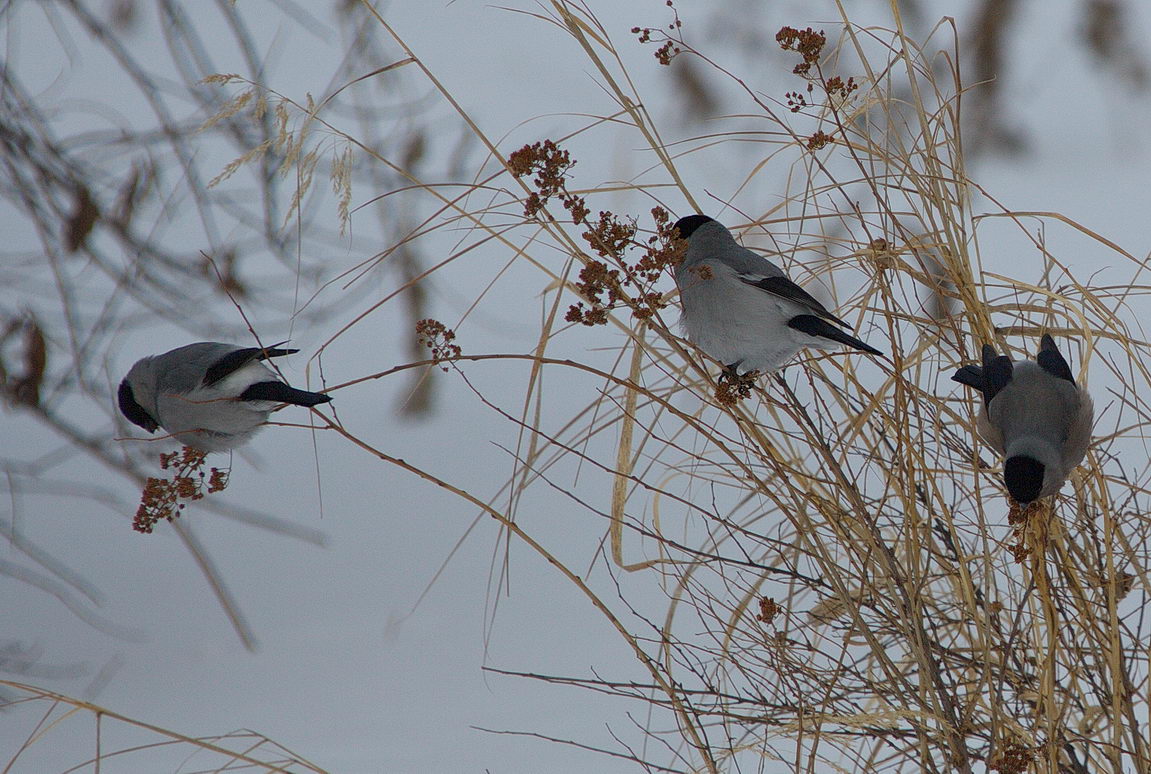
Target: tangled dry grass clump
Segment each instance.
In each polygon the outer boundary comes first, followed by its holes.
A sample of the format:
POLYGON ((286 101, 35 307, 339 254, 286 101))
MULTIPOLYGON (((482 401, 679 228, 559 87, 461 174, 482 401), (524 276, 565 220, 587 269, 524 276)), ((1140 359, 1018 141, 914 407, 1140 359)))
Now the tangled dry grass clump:
MULTIPOLYGON (((420 368, 443 367, 474 390, 478 409, 497 411, 519 435, 506 488, 493 498, 470 494, 445 471, 415 467, 332 420, 329 429, 380 461, 445 488, 494 519, 509 538, 546 558, 625 642, 639 664, 606 666, 595 676, 533 677, 612 694, 650 710, 638 740, 599 751, 652 771, 757 771, 1090 772, 1151 771, 1146 719, 1151 707, 1146 603, 1150 525, 1145 506, 1151 467, 1122 455, 1131 448, 1146 458, 1141 429, 1150 421, 1148 354, 1128 305, 1146 286, 1092 288, 1032 234, 1031 219, 1078 231, 1138 276, 1143 263, 1081 225, 1048 214, 1007 211, 966 175, 960 131, 960 81, 952 28, 943 22, 926 42, 911 40, 896 15, 890 29, 856 27, 845 14, 838 30, 783 28, 776 40, 798 59, 774 89, 742 81, 685 40, 681 21, 636 31, 662 64, 689 57, 740 87, 756 127, 666 144, 605 30, 582 4, 554 0, 537 17, 567 31, 619 108, 566 136, 505 148, 488 138, 398 35, 403 67, 419 68, 490 153, 464 195, 404 175, 440 208, 420 236, 450 229, 472 235, 436 271, 485 243, 537 273, 545 311, 532 353, 463 353, 466 327, 421 319, 418 335, 433 356, 355 380, 354 385, 420 368), (669 271, 683 250, 669 230, 673 212, 721 212, 747 240, 788 231, 786 259, 815 253, 801 279, 834 289, 838 313, 890 353, 887 360, 808 352, 771 379, 732 382, 678 335, 669 271), (1102 408, 1093 449, 1061 496, 1023 513, 1008 508, 995 460, 975 436, 975 400, 947 380, 985 341, 1024 357, 1044 331, 1060 339, 1102 408), (724 201, 701 206, 678 167, 731 142, 760 143, 762 156, 724 201), (625 127, 652 161, 642 174, 623 182, 582 180, 576 147, 604 126, 625 127), (548 542, 524 495, 541 490, 573 513, 569 528, 604 540, 603 556, 548 542), (1004 229, 1031 243, 1044 268, 1040 283, 984 269, 987 236, 1004 229), (477 372, 514 361, 529 363, 515 407, 474 385, 477 372), (786 167, 786 191, 756 191, 760 170, 786 167), (608 202, 623 193, 652 204, 634 213, 613 212, 608 202), (587 385, 585 401, 572 406, 573 385, 587 385), (569 385, 553 399, 555 375, 569 385)), ((278 116, 295 110, 380 164, 316 104, 277 103, 278 116)))

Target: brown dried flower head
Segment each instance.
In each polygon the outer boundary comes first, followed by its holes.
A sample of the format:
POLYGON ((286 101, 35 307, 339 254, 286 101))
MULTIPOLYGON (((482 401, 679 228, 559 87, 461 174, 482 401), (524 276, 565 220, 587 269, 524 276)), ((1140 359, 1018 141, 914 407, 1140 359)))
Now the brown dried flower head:
POLYGON ((682 41, 679 35, 679 31, 682 27, 682 22, 675 9, 672 0, 666 0, 666 6, 673 10, 674 20, 667 27, 667 33, 660 29, 644 27, 633 27, 630 32, 638 36, 638 42, 644 44, 658 40, 663 41, 654 54, 660 64, 666 66, 681 52, 682 41))
POLYGON ((605 211, 600 211, 598 220, 592 224, 590 230, 584 232, 581 236, 598 255, 609 260, 622 261, 625 250, 632 244, 637 230, 635 223, 621 223, 613 213, 605 211))
POLYGON ((1013 536, 1016 542, 1008 546, 1015 562, 1021 563, 1028 557, 1034 554, 1043 552, 1045 547, 1035 545, 1036 539, 1036 532, 1030 528, 1033 520, 1047 518, 1039 501, 1034 501, 1025 507, 1012 500, 1008 516, 1008 522, 1013 528, 1013 536))
POLYGON ((795 66, 793 73, 805 76, 810 70, 812 66, 818 64, 823 49, 826 43, 826 37, 823 31, 816 32, 809 27, 801 31, 786 25, 779 30, 775 38, 783 50, 795 51, 803 57, 803 62, 795 66))
POLYGON ((698 279, 702 281, 712 280, 714 274, 712 268, 706 265, 700 265, 690 268, 688 272, 697 275, 698 279))
POLYGON ((673 58, 681 52, 680 46, 675 45, 674 41, 668 40, 656 50, 655 57, 660 64, 665 66, 670 65, 673 58))
POLYGON ((821 131, 817 131, 807 139, 806 147, 810 151, 815 151, 821 149, 827 145, 835 142, 833 137, 821 131))
POLYGON ((725 368, 721 371, 716 384, 715 398, 720 405, 730 408, 734 406, 740 401, 750 397, 752 387, 759 375, 759 371, 751 371, 741 375, 734 370, 725 368))
POLYGON ((601 211, 598 220, 582 235, 595 252, 605 260, 588 260, 580 273, 576 288, 584 300, 572 305, 565 316, 566 321, 590 325, 606 324, 609 309, 620 304, 628 306, 636 319, 646 320, 668 305, 663 295, 655 286, 666 270, 673 269, 682 259, 687 244, 673 230, 670 213, 658 205, 650 211, 656 226, 655 233, 642 244, 635 240, 639 226, 633 221, 623 222, 611 212, 601 211), (634 264, 627 260, 627 251, 634 247, 643 247, 643 253, 634 264))
POLYGON ((988 770, 1002 774, 1024 774, 1035 761, 1035 750, 1015 742, 1005 745, 988 763, 988 770))
POLYGON ((595 260, 589 260, 579 272, 579 280, 576 284, 577 292, 586 300, 587 308, 584 301, 571 306, 565 316, 565 320, 590 326, 607 323, 607 309, 621 299, 620 271, 616 269, 609 269, 605 263, 595 260))
POLYGON ((755 618, 762 623, 768 624, 772 623, 776 616, 782 611, 782 607, 772 598, 764 596, 759 598, 759 612, 755 618))
POLYGON ((1018 564, 1022 564, 1031 554, 1031 548, 1021 539, 1016 542, 1009 545, 1008 548, 1012 556, 1013 561, 1018 564))
POLYGON ((789 107, 791 113, 797 113, 809 106, 805 95, 797 91, 795 92, 787 92, 785 95, 786 102, 789 107))
MULTIPOLYGON (((438 321, 430 318, 418 321, 415 328, 418 340, 431 351, 431 359, 438 364, 458 358, 462 355, 461 347, 453 343, 456 337, 455 332, 438 321)), ((441 369, 446 373, 449 368, 445 365, 441 365, 441 369)))
POLYGON ((635 273, 646 281, 655 283, 665 271, 672 271, 680 264, 687 249, 688 242, 680 237, 674 226, 670 214, 664 208, 657 206, 650 211, 656 226, 656 233, 648 239, 644 254, 634 267, 635 273))
POLYGON ((858 84, 855 82, 853 77, 849 77, 846 82, 839 76, 835 76, 825 81, 824 86, 824 90, 830 96, 845 99, 852 93, 858 89, 858 84))
POLYGON ((229 474, 226 469, 210 468, 207 477, 204 470, 206 456, 205 452, 185 446, 180 452, 159 455, 161 469, 173 471, 172 479, 148 477, 141 495, 141 501, 133 522, 133 527, 136 531, 148 534, 153 532, 155 525, 162 520, 172 521, 184 510, 186 503, 181 501, 194 501, 202 499, 206 493, 220 492, 227 486, 229 474))
POLYGON ((552 140, 546 140, 523 146, 508 157, 508 168, 515 177, 519 178, 535 174, 533 182, 537 188, 536 192, 530 193, 525 203, 524 217, 534 217, 547 203, 551 197, 564 190, 567 173, 577 163, 571 159, 569 152, 562 149, 552 140))
MULTIPOLYGON (((567 173, 576 162, 551 139, 522 147, 509 156, 508 168, 517 178, 535 173, 534 182, 538 189, 530 193, 525 202, 525 217, 536 217, 551 197, 558 197, 576 225, 587 226, 580 235, 598 259, 581 255, 584 265, 579 273, 576 289, 582 299, 568 308, 565 321, 591 326, 606 324, 610 309, 621 304, 628 306, 637 319, 647 319, 666 306, 663 294, 653 287, 664 271, 680 262, 687 245, 672 234, 671 215, 661 207, 652 208, 651 212, 657 231, 643 246, 635 240, 639 228, 633 219, 623 219, 609 211, 600 211, 595 221, 588 220, 590 210, 584 198, 568 191, 566 187, 567 173), (634 247, 643 247, 644 253, 634 265, 627 261, 627 252, 634 247)), ((442 330, 430 330, 421 339, 440 342, 450 349, 445 357, 453 356, 450 338, 443 338, 442 330)))

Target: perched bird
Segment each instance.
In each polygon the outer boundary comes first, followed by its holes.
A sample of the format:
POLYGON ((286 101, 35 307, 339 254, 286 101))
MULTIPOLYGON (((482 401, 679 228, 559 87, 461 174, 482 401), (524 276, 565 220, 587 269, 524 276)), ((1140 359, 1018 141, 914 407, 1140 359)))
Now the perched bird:
POLYGON ((689 245, 675 276, 683 309, 681 322, 688 339, 731 371, 741 374, 753 371, 768 372, 779 368, 805 346, 828 350, 842 345, 880 356, 882 352, 840 330, 851 327, 830 313, 821 303, 789 279, 777 265, 738 244, 728 229, 710 217, 697 214, 682 218, 673 226, 689 245))
POLYGON ((181 347, 160 355, 146 357, 135 363, 118 388, 119 409, 128 420, 151 433, 161 427, 186 445, 208 452, 228 450, 247 442, 267 419, 275 405, 285 403, 312 407, 332 400, 328 395, 295 389, 282 382, 276 374, 261 361, 295 353, 297 349, 263 348, 245 348, 219 342, 200 342, 181 347))
POLYGON ((998 355, 993 346, 985 344, 982 349, 982 366, 968 365, 957 370, 952 380, 983 391, 984 404, 977 421, 979 433, 988 444, 1005 456, 1004 482, 1012 498, 1022 505, 1058 493, 1071 471, 1084 459, 1090 440, 1093 418, 1093 403, 1087 391, 1077 385, 1071 370, 1049 335, 1043 335, 1036 361, 1012 362, 1006 355, 998 355))

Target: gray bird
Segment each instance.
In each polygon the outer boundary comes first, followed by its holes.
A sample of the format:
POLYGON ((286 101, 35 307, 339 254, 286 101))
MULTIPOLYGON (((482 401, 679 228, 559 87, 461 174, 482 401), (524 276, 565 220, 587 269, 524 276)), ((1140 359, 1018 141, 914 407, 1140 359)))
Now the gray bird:
POLYGON ((789 278, 772 262, 738 244, 728 229, 710 217, 697 214, 678 219, 674 227, 689 245, 675 276, 683 308, 681 323, 688 339, 731 372, 772 371, 779 368, 803 348, 832 349, 842 345, 879 356, 882 352, 840 330, 850 327, 789 278))
POLYGON ((161 427, 184 444, 208 452, 229 450, 247 442, 267 419, 274 407, 284 403, 312 407, 332 400, 328 395, 295 389, 284 383, 262 360, 297 353, 298 349, 263 348, 245 348, 219 342, 200 342, 175 349, 161 355, 146 357, 135 363, 119 386, 118 399, 120 410, 129 421, 152 433, 161 427))
POLYGON ((1093 405, 1089 394, 1076 383, 1070 368, 1049 335, 1043 335, 1036 361, 1013 362, 1005 355, 998 355, 993 346, 985 344, 982 349, 982 366, 968 365, 957 370, 952 380, 983 391, 984 404, 977 421, 979 433, 986 442, 1005 457, 1004 482, 1013 500, 1025 505, 1037 499, 1058 493, 1071 471, 1084 459, 1090 441, 1093 418, 1093 405))

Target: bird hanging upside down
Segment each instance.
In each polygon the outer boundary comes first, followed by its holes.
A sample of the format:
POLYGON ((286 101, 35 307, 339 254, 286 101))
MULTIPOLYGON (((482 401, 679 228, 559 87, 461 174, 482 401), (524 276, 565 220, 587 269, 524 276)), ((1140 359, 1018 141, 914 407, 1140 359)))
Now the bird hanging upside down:
POLYGON ((980 436, 1005 458, 1004 482, 1012 498, 1022 505, 1058 492, 1071 472, 1083 459, 1090 442, 1093 418, 1093 402, 1085 389, 1077 385, 1070 368, 1049 335, 1043 335, 1036 361, 1013 362, 1005 355, 999 355, 990 344, 982 347, 982 366, 970 365, 958 369, 951 379, 982 391, 984 404, 976 423, 980 436))
POLYGON ((296 389, 286 384, 261 361, 295 353, 297 349, 263 348, 245 348, 218 342, 200 342, 181 347, 160 355, 146 357, 135 363, 119 386, 118 401, 121 412, 129 421, 152 433, 161 427, 182 443, 205 452, 225 451, 246 443, 267 420, 273 408, 284 403, 310 407, 331 401, 328 395, 296 389))

